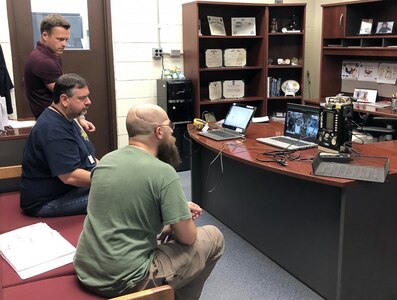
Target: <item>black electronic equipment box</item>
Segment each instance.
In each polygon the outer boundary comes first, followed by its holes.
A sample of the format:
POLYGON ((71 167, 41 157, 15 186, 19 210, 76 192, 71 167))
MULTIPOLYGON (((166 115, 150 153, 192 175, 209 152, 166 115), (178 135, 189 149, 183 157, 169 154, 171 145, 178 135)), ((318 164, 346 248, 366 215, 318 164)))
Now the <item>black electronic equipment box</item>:
POLYGON ((193 121, 193 89, 191 80, 162 80, 158 79, 157 82, 157 103, 167 112, 170 119, 173 123, 182 122, 189 123, 193 121))
POLYGON ((191 152, 189 139, 185 138, 188 136, 187 129, 187 124, 192 123, 194 118, 193 95, 193 88, 191 80, 163 79, 157 79, 157 104, 164 109, 167 113, 171 122, 175 123, 174 135, 176 139, 176 143, 182 162, 175 170, 180 171, 190 170, 190 164, 191 152))
POLYGON ((324 150, 330 152, 345 152, 345 142, 351 142, 352 138, 352 127, 353 105, 350 103, 327 103, 326 105, 320 107, 320 113, 318 137, 318 146, 324 150))

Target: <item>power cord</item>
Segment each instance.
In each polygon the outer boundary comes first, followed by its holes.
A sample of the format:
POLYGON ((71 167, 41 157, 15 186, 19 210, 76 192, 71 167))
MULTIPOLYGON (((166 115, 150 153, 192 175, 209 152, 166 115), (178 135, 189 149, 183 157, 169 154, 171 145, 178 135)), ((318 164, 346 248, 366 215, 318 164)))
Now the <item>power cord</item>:
POLYGON ((218 179, 218 180, 214 186, 208 190, 208 193, 212 193, 218 186, 222 179, 224 170, 223 167, 223 156, 222 154, 225 147, 226 143, 224 143, 221 148, 217 155, 215 157, 210 163, 208 169, 206 180, 206 186, 209 186, 209 179, 211 171, 211 168, 212 166, 216 161, 219 157, 220 162, 221 174, 218 179))
POLYGON ((282 150, 278 150, 266 152, 257 153, 256 156, 256 160, 262 162, 273 162, 277 163, 282 166, 286 166, 288 165, 288 161, 295 161, 297 160, 302 161, 309 160, 307 161, 311 161, 315 158, 301 158, 301 152, 298 150, 288 150, 284 149, 282 150), (297 156, 292 154, 297 153, 297 156))

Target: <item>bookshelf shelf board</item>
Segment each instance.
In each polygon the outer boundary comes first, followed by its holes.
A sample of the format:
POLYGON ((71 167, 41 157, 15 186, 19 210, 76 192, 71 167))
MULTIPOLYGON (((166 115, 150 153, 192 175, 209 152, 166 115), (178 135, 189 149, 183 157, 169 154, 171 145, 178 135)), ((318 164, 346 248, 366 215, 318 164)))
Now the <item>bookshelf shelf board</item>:
POLYGON ((223 103, 229 103, 240 102, 238 103, 244 102, 263 101, 263 98, 257 97, 246 97, 242 98, 233 98, 214 100, 204 99, 200 101, 200 104, 203 105, 203 104, 208 105, 215 105, 223 103))

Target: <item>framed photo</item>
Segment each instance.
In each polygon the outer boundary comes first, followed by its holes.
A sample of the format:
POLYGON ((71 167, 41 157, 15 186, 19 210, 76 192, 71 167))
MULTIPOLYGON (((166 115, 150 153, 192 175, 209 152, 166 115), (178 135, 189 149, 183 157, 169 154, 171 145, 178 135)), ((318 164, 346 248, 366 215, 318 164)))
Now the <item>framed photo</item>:
POLYGON ((357 88, 354 90, 353 97, 357 99, 358 102, 363 102, 374 103, 376 102, 377 94, 377 90, 357 88))
POLYGON ((381 21, 377 23, 376 34, 391 34, 393 31, 394 21, 381 21))
POLYGON ((371 34, 372 31, 373 19, 362 19, 359 34, 362 35, 367 35, 371 34))

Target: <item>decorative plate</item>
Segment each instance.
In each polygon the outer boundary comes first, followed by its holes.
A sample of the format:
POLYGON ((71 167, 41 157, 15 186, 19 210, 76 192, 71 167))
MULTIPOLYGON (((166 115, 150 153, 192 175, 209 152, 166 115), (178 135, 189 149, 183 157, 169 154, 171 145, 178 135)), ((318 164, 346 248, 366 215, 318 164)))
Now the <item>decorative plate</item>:
POLYGON ((294 80, 286 80, 288 81, 284 81, 281 86, 281 90, 284 92, 285 96, 291 95, 289 96, 295 96, 296 92, 298 92, 300 88, 300 86, 298 82, 294 80))

